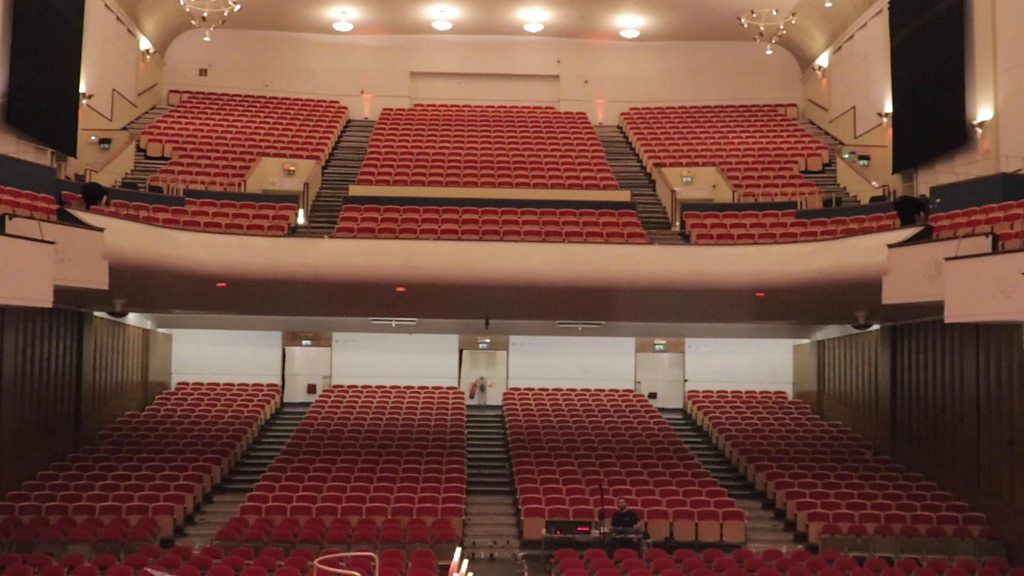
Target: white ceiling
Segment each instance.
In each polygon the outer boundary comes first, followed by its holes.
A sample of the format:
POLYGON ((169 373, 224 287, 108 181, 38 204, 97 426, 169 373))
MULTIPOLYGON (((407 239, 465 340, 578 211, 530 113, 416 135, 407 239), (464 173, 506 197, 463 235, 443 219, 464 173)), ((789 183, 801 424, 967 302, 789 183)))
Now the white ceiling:
POLYGON ((451 5, 460 11, 453 30, 445 34, 496 35, 528 35, 522 28, 523 21, 516 14, 524 8, 539 7, 551 12, 546 27, 538 36, 607 40, 619 38, 616 18, 624 14, 634 14, 645 18, 640 39, 666 41, 691 40, 745 40, 751 35, 738 24, 737 16, 751 9, 770 6, 789 11, 797 0, 771 0, 767 3, 745 0, 578 0, 554 2, 550 0, 445 0, 438 2, 421 0, 244 0, 244 10, 230 17, 228 27, 235 28, 336 34, 331 28, 334 11, 348 6, 358 12, 354 34, 439 34, 430 27, 429 8, 441 4, 451 5))
MULTIPOLYGON (((879 0, 834 0, 834 7, 825 9, 823 0, 567 0, 454 0, 439 2, 427 0, 243 0, 243 9, 229 18, 228 28, 336 34, 331 28, 333 11, 347 6, 358 11, 353 34, 418 34, 441 35, 431 28, 427 10, 439 3, 451 4, 462 11, 452 31, 443 34, 500 35, 531 36, 522 30, 522 20, 516 15, 522 8, 537 7, 550 11, 551 16, 540 36, 549 37, 621 41, 615 19, 622 14, 635 14, 645 18, 639 41, 739 41, 751 39, 751 33, 740 26, 736 17, 753 9, 777 8, 781 11, 796 10, 800 18, 782 42, 805 68, 842 32, 879 0)), ((191 26, 176 0, 107 0, 118 4, 160 50, 165 50, 171 41, 191 26)))

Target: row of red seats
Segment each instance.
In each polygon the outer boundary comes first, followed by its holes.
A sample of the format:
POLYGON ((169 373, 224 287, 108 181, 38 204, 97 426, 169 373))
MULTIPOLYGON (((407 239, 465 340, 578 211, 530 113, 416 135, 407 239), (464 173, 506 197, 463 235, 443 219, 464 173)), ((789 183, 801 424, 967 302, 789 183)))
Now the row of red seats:
POLYGON ((409 109, 384 109, 371 136, 366 160, 356 182, 371 185, 411 186, 504 187, 558 189, 619 189, 599 139, 585 114, 559 111, 552 108, 501 108, 468 106, 441 110, 430 107, 415 106, 409 109), (465 158, 474 157, 473 163, 453 164, 438 152, 465 151, 465 158), (546 168, 543 172, 525 169, 517 179, 515 169, 534 165, 546 168), (405 171, 397 164, 404 160, 411 162, 405 171), (544 160, 544 154, 549 154, 552 162, 547 165, 544 160), (423 165, 418 170, 413 160, 423 165))
MULTIPOLYGON (((159 537, 171 537, 175 526, 182 526, 186 517, 230 468, 254 437, 259 427, 279 403, 280 389, 261 386, 227 400, 220 395, 221 387, 190 388, 188 392, 166 391, 142 412, 128 412, 102 433, 98 445, 84 448, 81 453, 69 456, 68 461, 54 464, 48 472, 41 473, 38 480, 23 485, 27 490, 11 492, 4 508, 6 525, 17 526, 57 519, 63 526, 78 526, 93 519, 105 521, 125 517, 128 526, 134 527, 148 518, 153 518, 159 537), (70 484, 68 493, 50 493, 47 485, 62 473, 76 471, 86 474, 95 471, 107 474, 152 472, 154 476, 146 483, 139 481, 141 491, 127 492, 124 485, 105 484, 110 491, 77 492, 76 488, 87 489, 82 483, 70 484), (232 426, 210 426, 201 433, 181 429, 175 432, 167 431, 162 418, 169 415, 190 416, 195 392, 206 393, 204 400, 210 404, 209 423, 231 420, 232 426), (167 436, 144 440, 135 437, 140 431, 150 434, 163 434, 167 436), (52 501, 45 504, 34 502, 37 494, 53 495, 41 497, 52 501), (163 455, 178 463, 159 463, 163 455), (70 494, 80 494, 82 502, 72 503, 77 497, 70 494), (74 519, 72 524, 62 519, 74 519)), ((102 482, 92 487, 105 486, 102 482)))
POLYGON ((4 186, 0 186, 0 215, 9 214, 25 217, 51 221, 56 220, 57 204, 53 196, 4 186))
MULTIPOLYGON (((768 482, 774 482, 773 489, 777 504, 784 504, 788 518, 796 521, 798 531, 808 534, 811 543, 819 543, 823 526, 830 524, 846 527, 849 515, 840 515, 842 522, 832 522, 832 514, 838 511, 871 513, 870 518, 881 520, 877 525, 861 526, 866 533, 884 537, 894 533, 906 536, 940 536, 939 531, 930 532, 929 528, 937 526, 938 515, 925 512, 910 513, 894 511, 885 513, 869 510, 871 502, 860 499, 877 496, 877 501, 896 503, 907 500, 917 493, 924 494, 913 501, 919 505, 922 500, 940 503, 952 501, 952 495, 941 491, 932 483, 924 483, 918 475, 907 474, 889 459, 875 456, 863 445, 810 446, 803 449, 804 455, 796 454, 790 447, 793 435, 788 431, 765 434, 766 427, 753 428, 746 420, 747 406, 756 406, 763 414, 783 404, 773 395, 752 395, 737 397, 704 392, 691 394, 687 401, 688 409, 699 417, 702 424, 714 432, 713 437, 746 475, 755 480, 756 488, 766 490, 768 482), (889 492, 807 491, 799 489, 793 480, 786 478, 790 471, 798 471, 817 455, 821 457, 821 463, 836 462, 838 472, 869 472, 862 463, 875 462, 881 466, 889 466, 904 484, 889 492), (747 427, 740 432, 737 427, 747 427)), ((949 530, 940 530, 948 536, 982 538, 989 537, 984 515, 961 512, 941 516, 949 530), (966 530, 953 531, 954 518, 956 526, 966 530)), ((807 430, 839 430, 838 426, 806 415, 802 420, 794 420, 789 424, 793 427, 803 426, 807 430)), ((843 434, 850 439, 859 438, 853 431, 842 429, 843 434)))
POLYGON ((441 518, 406 518, 360 519, 353 525, 346 519, 329 519, 302 517, 280 517, 276 518, 247 515, 234 518, 215 534, 214 541, 223 544, 234 544, 282 546, 290 547, 298 546, 395 545, 441 544, 452 545, 461 540, 461 535, 457 533, 450 520, 441 518))
MULTIPOLYGON (((239 546, 228 549, 216 546, 207 546, 196 551, 184 546, 176 546, 166 550, 153 546, 143 546, 136 552, 121 557, 113 553, 97 553, 88 557, 79 553, 69 553, 57 558, 44 553, 0 553, 0 568, 4 576, 126 576, 142 574, 151 569, 177 576, 236 576, 243 573, 247 576, 307 576, 313 572, 313 563, 320 551, 311 547, 296 547, 286 555, 282 547, 266 546, 258 555, 252 547, 239 546)), ((415 548, 408 553, 400 548, 384 548, 379 551, 379 575, 384 576, 435 576, 437 568, 437 556, 430 548, 415 548)), ((368 576, 373 568, 368 558, 352 557, 342 564, 334 560, 330 565, 349 569, 368 576)), ((331 555, 343 552, 347 548, 325 548, 322 555, 331 555)))
MULTIPOLYGON (((518 493, 529 502, 532 495, 562 487, 565 480, 584 489, 583 467, 550 467, 550 474, 543 476, 529 475, 542 467, 536 464, 561 460, 585 460, 595 466, 594 471, 618 470, 627 486, 656 488, 655 477, 672 483, 673 475, 690 481, 690 472, 684 468, 688 462, 693 471, 706 473, 651 404, 637 393, 623 390, 548 390, 543 392, 528 389, 506 391, 503 399, 508 428, 511 455, 518 493), (636 436, 620 436, 621 442, 608 441, 604 446, 594 445, 590 451, 583 446, 604 431, 610 422, 631 421, 636 427, 636 436), (640 463, 646 460, 666 462, 665 469, 658 466, 642 467, 640 463), (625 464, 632 462, 630 476, 626 479, 625 464)), ((594 517, 593 505, 572 507, 557 505, 548 508, 542 500, 539 505, 521 503, 524 539, 538 539, 542 532, 544 519, 560 519, 568 515, 594 517)), ((664 511, 664 518, 651 518, 647 528, 656 539, 663 540, 674 534, 668 510, 663 508, 664 500, 656 497, 651 508, 639 508, 641 515, 656 509, 655 515, 664 511)), ((732 518, 727 533, 731 542, 739 537, 732 518)), ((681 527, 678 538, 692 541, 681 527)), ((721 538, 722 523, 718 521, 716 542, 721 538)), ((707 473, 707 481, 714 482, 707 473)))
POLYGON ((929 223, 933 226, 935 238, 945 239, 977 234, 996 234, 999 239, 999 246, 1003 251, 1024 248, 1024 199, 999 203, 934 214, 929 217, 929 223))
POLYGON ((770 230, 762 231, 753 230, 749 231, 708 230, 696 231, 691 234, 691 241, 696 244, 716 244, 720 245, 739 244, 765 244, 799 242, 833 239, 857 235, 888 231, 897 228, 891 223, 887 222, 873 225, 836 227, 821 229, 804 229, 777 231, 770 230))
POLYGON ((255 162, 229 164, 236 170, 229 171, 223 165, 210 170, 211 159, 203 162, 197 157, 210 149, 220 149, 222 156, 305 158, 324 161, 347 118, 347 109, 336 101, 256 98, 235 94, 219 94, 214 97, 190 92, 175 98, 179 103, 142 132, 139 143, 149 156, 174 158, 178 164, 162 168, 149 180, 150 184, 164 186, 240 190, 244 188, 244 179, 255 162), (292 137, 282 138, 280 133, 288 131, 289 124, 299 128, 292 137), (237 113, 234 118, 225 115, 225 106, 237 113), (195 170, 194 165, 200 162, 203 167, 195 170))
POLYGON ((970 576, 998 576, 1002 574, 1024 575, 1024 569, 1011 567, 1004 558, 990 558, 983 561, 968 557, 951 558, 935 557, 924 559, 905 557, 892 560, 876 556, 854 557, 833 549, 823 549, 818 554, 799 547, 788 552, 771 548, 758 552, 743 547, 728 552, 713 547, 699 551, 688 548, 679 548, 670 554, 659 548, 648 549, 641 557, 634 549, 618 548, 611 557, 604 548, 591 548, 580 551, 573 548, 563 548, 555 550, 550 558, 555 576, 629 576, 712 576, 716 574, 730 576, 778 576, 785 574, 792 576, 970 576))
POLYGON ((551 229, 492 226, 488 227, 460 226, 453 225, 443 226, 429 225, 425 226, 401 225, 356 225, 343 223, 335 227, 334 237, 394 239, 449 240, 485 240, 555 242, 622 243, 647 244, 648 240, 645 232, 641 229, 617 230, 613 229, 549 228, 551 229))
MULTIPOLYGON (((329 388, 321 394, 274 464, 303 465, 300 459, 308 458, 311 473, 312 466, 333 467, 347 457, 354 467, 360 464, 382 464, 387 457, 399 471, 406 462, 419 466, 436 464, 444 470, 444 475, 436 474, 438 505, 393 504, 398 484, 354 483, 351 476, 346 485, 326 484, 321 493, 309 492, 307 504, 263 504, 250 501, 240 507, 238 517, 267 517, 269 510, 288 517, 296 517, 292 509, 308 518, 321 514, 337 514, 336 518, 358 520, 394 517, 396 512, 422 518, 444 519, 449 522, 454 535, 430 533, 432 541, 449 543, 461 540, 462 521, 466 480, 465 431, 465 399, 460 390, 440 387, 344 386, 329 388), (400 443, 411 444, 418 441, 428 441, 434 443, 426 450, 416 452, 394 448, 400 443), (334 442, 322 442, 312 439, 312 434, 337 432, 334 442), (461 496, 456 503, 441 504, 440 500, 446 494, 461 496), (364 407, 371 418, 349 418, 364 407), (356 494, 366 502, 346 504, 346 499, 356 494), (421 414, 432 425, 430 429, 418 425, 421 414), (409 418, 388 418, 384 415, 409 413, 409 418), (341 417, 326 417, 333 411, 341 417), (370 504, 370 498, 381 498, 374 504, 370 504)), ((295 484, 271 476, 263 475, 260 490, 275 494, 295 484)), ((366 480, 375 478, 368 473, 366 480)), ((422 483, 422 476, 415 480, 422 483)))
POLYGON ((570 216, 566 217, 496 216, 459 215, 443 216, 392 214, 362 214, 343 211, 339 218, 339 223, 358 225, 437 226, 484 226, 501 227, 510 226, 552 228, 566 227, 614 229, 642 229, 642 224, 635 214, 630 218, 621 218, 615 217, 605 218, 570 216))
POLYGON ((239 234, 261 236, 283 236, 288 233, 291 216, 284 213, 274 214, 241 212, 227 213, 227 219, 211 215, 207 218, 195 217, 160 216, 149 213, 142 213, 132 210, 124 211, 104 206, 93 206, 91 212, 132 220, 151 225, 199 232, 239 234), (244 219, 247 215, 253 219, 244 219))

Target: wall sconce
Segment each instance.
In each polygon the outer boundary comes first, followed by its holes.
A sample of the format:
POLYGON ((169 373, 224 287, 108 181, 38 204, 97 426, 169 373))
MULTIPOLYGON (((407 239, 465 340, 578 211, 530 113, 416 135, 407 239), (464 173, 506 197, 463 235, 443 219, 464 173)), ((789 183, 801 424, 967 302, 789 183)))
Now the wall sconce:
POLYGON ((989 121, 988 119, 979 119, 972 122, 972 125, 979 136, 982 134, 989 121))
POLYGON ((814 64, 812 67, 813 70, 819 78, 823 78, 825 74, 826 67, 822 66, 818 64, 814 64))
POLYGON ((883 111, 876 114, 882 119, 883 123, 889 123, 890 119, 892 115, 892 112, 888 111, 883 111))
POLYGON ((90 100, 95 96, 84 91, 79 93, 81 106, 87 105, 90 100))
POLYGON ((151 60, 152 56, 155 54, 155 50, 151 48, 145 50, 142 50, 143 58, 146 62, 152 61, 151 60))

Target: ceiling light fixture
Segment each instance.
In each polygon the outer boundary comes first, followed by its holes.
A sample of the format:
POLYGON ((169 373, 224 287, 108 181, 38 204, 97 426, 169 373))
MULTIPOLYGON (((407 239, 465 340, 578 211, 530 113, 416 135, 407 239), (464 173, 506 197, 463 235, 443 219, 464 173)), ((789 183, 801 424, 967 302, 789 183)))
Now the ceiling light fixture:
POLYGON ((224 25, 231 14, 240 10, 242 6, 238 0, 179 0, 180 6, 186 11, 193 26, 204 32, 203 40, 208 42, 212 40, 212 31, 224 25))
POLYGON ((523 25, 523 29, 527 32, 532 33, 538 33, 544 29, 544 24, 537 22, 529 22, 523 25))
POLYGON ((446 5, 435 5, 428 8, 426 12, 427 16, 432 20, 431 25, 435 30, 443 32, 451 30, 454 26, 454 21, 460 14, 460 10, 454 6, 446 5))
POLYGON ((746 29, 754 29, 753 41, 766 44, 765 54, 771 56, 774 52, 774 47, 788 31, 786 27, 797 22, 797 12, 791 12, 783 15, 778 8, 766 8, 751 11, 741 16, 737 17, 741 25, 746 29))
POLYGON ((451 30, 453 27, 453 22, 446 20, 436 20, 430 23, 435 30, 443 32, 451 30))
POLYGON ((825 8, 832 8, 834 4, 832 0, 825 0, 824 4, 825 8))
POLYGON ((575 329, 580 332, 584 329, 597 329, 604 326, 606 322, 600 321, 556 321, 556 327, 564 329, 575 329))
POLYGON ((376 317, 368 319, 372 325, 377 325, 394 327, 401 326, 414 326, 418 324, 418 320, 414 318, 398 318, 376 317))
POLYGON ((346 20, 342 20, 333 22, 332 27, 335 31, 345 33, 352 31, 355 27, 353 23, 346 20))
POLYGON ((619 31, 620 36, 626 39, 631 39, 629 40, 635 39, 640 36, 640 30, 633 28, 626 28, 628 29, 623 29, 619 31))

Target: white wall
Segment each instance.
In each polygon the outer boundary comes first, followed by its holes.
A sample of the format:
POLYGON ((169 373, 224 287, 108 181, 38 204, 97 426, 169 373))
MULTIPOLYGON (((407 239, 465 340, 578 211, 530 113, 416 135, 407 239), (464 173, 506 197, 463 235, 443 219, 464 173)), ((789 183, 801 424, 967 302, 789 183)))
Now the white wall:
POLYGON ((334 333, 332 341, 332 380, 333 384, 380 385, 385 384, 414 385, 457 386, 459 379, 458 357, 459 353, 458 335, 359 333, 334 333))
POLYGON ((1016 170, 1024 167, 1024 34, 1021 34, 1020 25, 1024 20, 1024 3, 1017 0, 995 0, 997 99, 996 119, 1001 128, 999 132, 999 153, 1005 157, 1003 170, 1016 170))
POLYGON ((667 408, 681 408, 684 400, 685 354, 680 353, 636 353, 636 381, 640 383, 640 393, 646 395, 652 392, 657 393, 657 398, 651 402, 656 406, 667 408))
POLYGON ((111 10, 106 7, 104 0, 85 0, 85 31, 82 50, 82 79, 84 88, 93 96, 88 105, 108 117, 112 114, 114 91, 134 103, 136 96, 136 75, 139 68, 137 64, 139 58, 138 37, 126 27, 111 10))
MULTIPOLYGON (((713 102, 801 101, 800 70, 794 58, 783 49, 768 59, 754 42, 608 42, 537 38, 455 36, 345 36, 227 29, 218 30, 215 40, 207 44, 195 30, 177 37, 166 52, 165 87, 253 91, 339 98, 352 110, 354 117, 375 117, 383 106, 407 106, 412 95, 411 78, 413 73, 557 76, 559 80, 560 108, 586 111, 596 121, 617 122, 619 112, 632 105, 713 102), (209 67, 209 77, 198 78, 199 67, 209 67)), ((486 101, 494 95, 487 85, 467 85, 462 97, 467 102, 486 101)), ((543 102, 547 90, 536 96, 543 102)))
POLYGON ((829 78, 831 82, 831 120, 846 113, 852 108, 856 110, 856 134, 863 134, 880 123, 877 114, 885 110, 888 103, 891 107, 891 74, 888 11, 884 9, 881 14, 869 21, 835 52, 830 57, 829 78))
POLYGON ((801 341, 782 339, 705 339, 687 338, 686 343, 686 390, 732 389, 737 390, 782 390, 792 395, 793 377, 793 346, 801 341))
POLYGON ((203 381, 281 383, 282 365, 282 337, 280 332, 210 330, 190 330, 176 329, 171 331, 173 337, 172 368, 173 382, 186 381, 203 381))
POLYGON ((332 354, 330 348, 318 347, 289 346, 284 349, 284 383, 282 399, 286 403, 299 402, 313 402, 324 389, 331 384, 331 374, 332 354), (307 392, 309 384, 315 384, 317 392, 311 394, 307 392))
POLYGON ((635 385, 635 340, 630 338, 574 337, 541 337, 511 336, 509 344, 509 387, 573 387, 596 388, 622 388, 633 389, 635 385))

